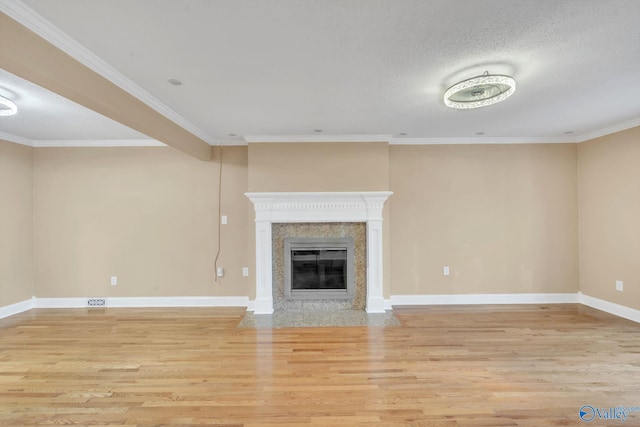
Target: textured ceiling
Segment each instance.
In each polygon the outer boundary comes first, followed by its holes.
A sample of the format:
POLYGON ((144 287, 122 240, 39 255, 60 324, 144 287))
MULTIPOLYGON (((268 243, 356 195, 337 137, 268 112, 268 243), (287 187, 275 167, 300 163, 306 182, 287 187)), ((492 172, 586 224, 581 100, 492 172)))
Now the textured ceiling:
MULTIPOLYGON (((203 132, 210 142, 232 142, 248 135, 313 135, 318 128, 322 135, 391 135, 401 139, 440 138, 541 138, 568 138, 566 131, 579 136, 640 118, 640 0, 324 0, 320 1, 272 0, 179 1, 175 0, 23 0, 27 6, 203 132), (475 110, 453 110, 444 106, 441 95, 449 85, 484 72, 509 74, 518 81, 518 92, 503 103, 475 110), (166 81, 174 77, 184 84, 175 87, 166 81)), ((76 129, 69 127, 68 138, 76 137, 76 129)), ((64 128, 56 133, 56 139, 64 138, 64 128)), ((104 139, 116 139, 105 131, 104 139)))

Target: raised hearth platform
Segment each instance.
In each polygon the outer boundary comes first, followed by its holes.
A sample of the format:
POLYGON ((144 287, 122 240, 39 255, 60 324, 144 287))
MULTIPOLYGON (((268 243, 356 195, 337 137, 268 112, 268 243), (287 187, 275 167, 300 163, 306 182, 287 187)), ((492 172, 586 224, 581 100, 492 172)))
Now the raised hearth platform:
POLYGON ((284 328, 307 327, 389 327, 401 326, 400 321, 394 316, 392 311, 387 311, 383 313, 367 313, 362 310, 309 311, 299 311, 291 310, 285 311, 277 310, 270 314, 255 314, 248 311, 242 320, 238 325, 238 328, 273 328, 277 329, 284 328))

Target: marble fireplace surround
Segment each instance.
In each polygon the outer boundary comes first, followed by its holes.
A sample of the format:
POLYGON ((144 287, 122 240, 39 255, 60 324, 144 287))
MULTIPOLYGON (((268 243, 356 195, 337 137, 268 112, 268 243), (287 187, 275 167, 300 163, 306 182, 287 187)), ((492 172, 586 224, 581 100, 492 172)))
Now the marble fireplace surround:
POLYGON ((244 193, 254 205, 255 211, 256 235, 256 295, 254 307, 254 314, 273 314, 272 271, 272 223, 322 223, 345 222, 366 222, 366 254, 367 258, 366 289, 366 313, 384 313, 383 280, 382 211, 385 202, 393 193, 389 191, 377 191, 375 192, 256 192, 244 193))

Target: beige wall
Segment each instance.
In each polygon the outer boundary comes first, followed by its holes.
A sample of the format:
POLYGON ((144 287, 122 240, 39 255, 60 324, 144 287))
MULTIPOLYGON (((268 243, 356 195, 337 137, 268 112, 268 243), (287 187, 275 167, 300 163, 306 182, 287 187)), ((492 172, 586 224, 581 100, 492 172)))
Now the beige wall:
POLYGON ((578 152, 580 225, 580 273, 581 291, 587 295, 634 308, 640 310, 640 126, 628 130, 579 144, 578 152), (624 292, 615 291, 615 280, 622 280, 624 284, 624 292))
POLYGON ((247 217, 248 203, 242 194, 247 189, 247 147, 224 148, 222 213, 228 215, 229 223, 222 228, 222 249, 218 265, 226 268, 226 277, 214 283, 214 260, 217 248, 218 210, 218 162, 198 160, 168 147, 137 148, 40 148, 35 150, 35 190, 36 280, 38 297, 246 295, 248 279, 241 276, 241 268, 246 265, 247 217), (118 286, 110 286, 111 275, 118 276, 118 286))
MULTIPOLYGON (((304 191, 389 191, 389 145, 385 142, 340 142, 328 143, 255 143, 249 145, 249 191, 255 192, 304 191)), ((390 265, 390 222, 391 212, 386 206, 384 210, 383 237, 384 262, 383 269, 384 297, 388 297, 391 272, 390 265)), ((249 227, 250 233, 248 245, 250 252, 251 265, 255 267, 255 227, 253 223, 254 215, 251 209, 249 227)), ((251 277, 251 284, 255 288, 255 277, 251 277)), ((255 289, 251 290, 250 296, 255 297, 255 289)))
POLYGON ((34 296, 33 257, 33 149, 31 148, 0 140, 0 307, 29 299, 34 296))
POLYGON ((395 192, 391 202, 392 217, 391 256, 393 294, 549 293, 578 292, 578 254, 576 144, 546 144, 542 145, 479 145, 392 146, 390 152, 391 190, 395 192), (443 276, 443 265, 450 266, 450 277, 443 276))
POLYGON ((365 191, 388 190, 389 183, 388 146, 387 142, 359 143, 259 143, 249 145, 249 191, 255 192, 262 191, 365 191))
POLYGON ((229 224, 222 226, 222 250, 218 264, 226 269, 226 276, 215 283, 213 263, 217 245, 217 217, 218 161, 201 161, 167 147, 123 148, 31 148, 0 141, 0 264, 0 307, 36 296, 42 297, 254 295, 255 250, 252 206, 242 193, 246 191, 394 191, 385 209, 385 298, 392 294, 428 294, 577 292, 640 309, 640 220, 640 127, 579 144, 444 146, 390 146, 384 143, 264 144, 224 148, 222 213, 229 216, 229 224), (624 280, 625 292, 615 292, 615 280, 624 280), (111 274, 120 278, 117 287, 108 285, 111 274), (442 276, 442 265, 450 265, 451 277, 442 276), (241 277, 242 266, 250 267, 250 278, 241 277))

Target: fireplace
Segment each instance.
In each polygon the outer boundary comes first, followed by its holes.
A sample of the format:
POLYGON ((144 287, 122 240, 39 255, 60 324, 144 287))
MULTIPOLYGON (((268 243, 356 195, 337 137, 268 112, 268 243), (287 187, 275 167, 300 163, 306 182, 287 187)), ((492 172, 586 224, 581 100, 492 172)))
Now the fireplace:
POLYGON ((385 313, 385 307, 383 293, 383 277, 382 214, 384 203, 393 192, 377 191, 375 192, 345 192, 273 193, 269 192, 257 193, 244 193, 254 203, 256 231, 256 290, 253 308, 255 314, 272 314, 274 309, 273 263, 276 256, 273 250, 272 225, 293 224, 362 223, 366 225, 365 253, 364 266, 366 273, 363 296, 367 313, 385 313))
POLYGON ((272 259, 272 271, 271 284, 273 309, 280 311, 324 311, 347 310, 364 310, 366 306, 367 286, 367 272, 366 223, 360 222, 288 223, 271 223, 272 259), (325 298, 320 295, 316 298, 293 299, 286 296, 285 275, 285 265, 290 263, 285 261, 285 242, 289 239, 300 239, 304 241, 308 239, 315 239, 314 244, 323 239, 335 239, 353 242, 353 261, 354 273, 353 282, 353 298, 325 298))
POLYGON ((286 299, 352 299, 354 295, 354 243, 352 238, 304 238, 286 237, 284 241, 284 293, 286 299))

